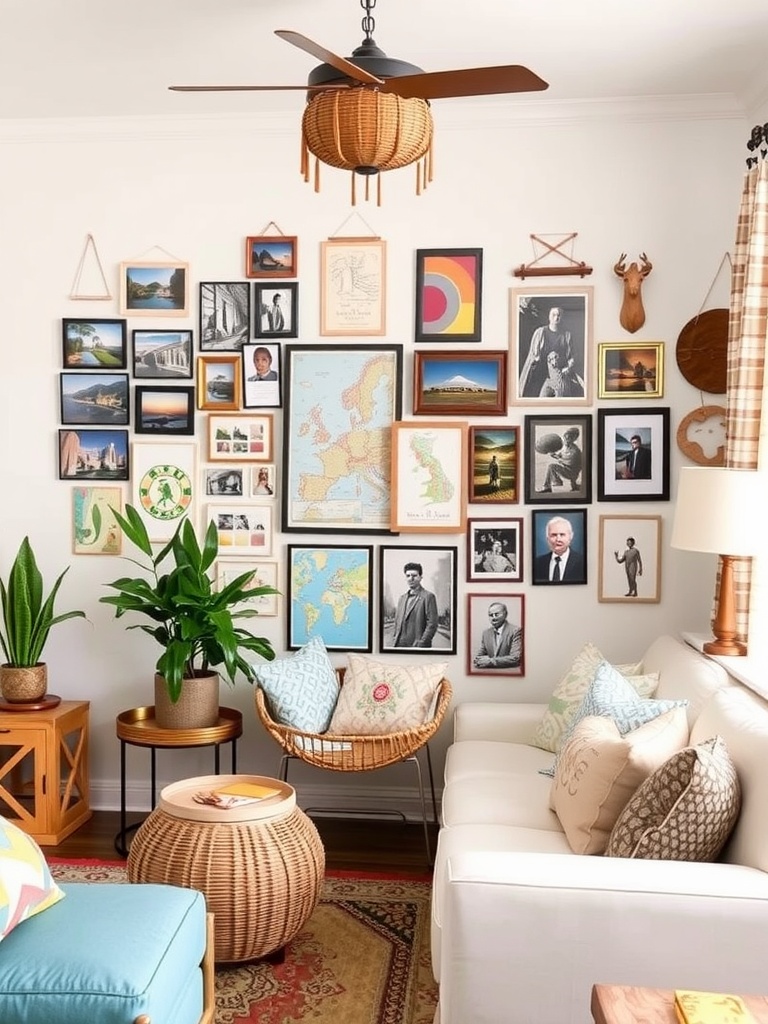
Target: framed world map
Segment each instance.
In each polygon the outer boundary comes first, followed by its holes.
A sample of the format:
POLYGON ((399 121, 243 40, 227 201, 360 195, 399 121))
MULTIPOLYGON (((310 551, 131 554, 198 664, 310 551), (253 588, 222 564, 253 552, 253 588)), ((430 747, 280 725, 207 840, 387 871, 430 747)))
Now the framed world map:
POLYGON ((367 652, 372 651, 372 546, 320 545, 288 545, 287 648, 293 650, 300 648, 315 636, 321 637, 328 650, 367 652))

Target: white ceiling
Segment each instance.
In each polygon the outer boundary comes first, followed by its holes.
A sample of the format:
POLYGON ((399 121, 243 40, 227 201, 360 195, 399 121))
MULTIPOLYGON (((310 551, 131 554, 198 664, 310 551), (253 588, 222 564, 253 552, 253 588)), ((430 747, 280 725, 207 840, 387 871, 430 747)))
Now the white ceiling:
MULTIPOLYGON (((0 0, 3 22, 3 58, 0 62, 0 119, 180 114, 188 116, 302 108, 303 91, 208 95, 170 93, 169 84, 302 84, 317 60, 273 35, 277 28, 295 29, 344 57, 361 42, 363 9, 356 0, 0 0)), ((720 94, 737 111, 748 113, 768 97, 768 0, 449 0, 378 0, 373 10, 376 42, 389 56, 407 60, 429 71, 500 64, 525 64, 550 83, 549 91, 525 97, 526 103, 636 97, 720 94)))

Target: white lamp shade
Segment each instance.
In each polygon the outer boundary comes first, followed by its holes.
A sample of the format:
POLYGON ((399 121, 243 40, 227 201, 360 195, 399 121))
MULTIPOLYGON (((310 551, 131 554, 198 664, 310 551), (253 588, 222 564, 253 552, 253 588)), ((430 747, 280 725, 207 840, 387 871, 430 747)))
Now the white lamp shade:
POLYGON ((679 472, 678 488, 671 542, 672 548, 734 556, 749 556, 756 553, 757 543, 755 534, 761 512, 757 485, 762 476, 755 471, 705 467, 683 467, 679 472))

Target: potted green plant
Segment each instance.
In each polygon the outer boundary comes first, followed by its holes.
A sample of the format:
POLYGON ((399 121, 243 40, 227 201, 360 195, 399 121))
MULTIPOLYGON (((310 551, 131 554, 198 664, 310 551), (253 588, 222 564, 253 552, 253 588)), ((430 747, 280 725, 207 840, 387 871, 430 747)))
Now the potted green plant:
POLYGON ((217 724, 219 711, 219 677, 216 669, 221 668, 228 682, 234 685, 238 671, 250 682, 254 682, 255 670, 242 652, 251 652, 269 661, 276 657, 270 640, 257 636, 234 621, 253 617, 259 612, 244 605, 248 600, 277 591, 267 586, 249 587, 254 572, 245 572, 218 590, 208 572, 218 553, 219 539, 215 523, 210 521, 201 547, 189 518, 182 519, 170 541, 155 555, 144 521, 135 508, 127 504, 124 516, 111 509, 126 538, 150 561, 146 564, 129 558, 144 571, 141 577, 123 577, 106 585, 117 591, 99 600, 114 607, 116 619, 132 611, 151 620, 129 626, 150 634, 164 649, 156 664, 155 689, 155 715, 158 726, 165 728, 202 728, 217 724), (167 557, 174 563, 168 572, 161 568, 167 557))
POLYGON ((11 703, 33 702, 44 697, 47 691, 47 666, 41 659, 51 627, 68 619, 86 616, 82 610, 75 610, 55 615, 55 600, 68 567, 59 575, 47 597, 43 597, 44 583, 29 538, 25 537, 19 547, 6 582, 0 579, 0 603, 2 610, 2 626, 0 640, 5 662, 0 668, 0 690, 4 699, 11 703))

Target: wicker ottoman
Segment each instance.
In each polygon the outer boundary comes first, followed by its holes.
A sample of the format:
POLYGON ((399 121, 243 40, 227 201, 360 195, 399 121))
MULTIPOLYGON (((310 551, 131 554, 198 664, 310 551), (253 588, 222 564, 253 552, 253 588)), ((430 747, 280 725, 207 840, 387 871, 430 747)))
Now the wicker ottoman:
POLYGON ((262 957, 284 947, 299 931, 317 904, 324 875, 325 859, 322 842, 312 821, 297 807, 293 788, 278 780, 258 776, 216 775, 186 779, 163 788, 158 805, 135 833, 128 855, 127 869, 130 882, 170 883, 201 890, 205 894, 208 908, 214 915, 216 962, 240 962, 262 957), (278 789, 280 794, 236 809, 223 810, 193 802, 194 792, 246 780, 278 789))

